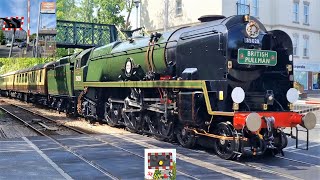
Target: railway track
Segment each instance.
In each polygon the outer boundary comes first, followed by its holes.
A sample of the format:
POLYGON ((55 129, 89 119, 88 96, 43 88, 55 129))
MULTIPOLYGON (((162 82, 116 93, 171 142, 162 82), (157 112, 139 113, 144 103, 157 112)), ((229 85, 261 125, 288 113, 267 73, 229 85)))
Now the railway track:
POLYGON ((1 105, 0 108, 1 109, 9 115, 13 117, 34 131, 38 134, 43 136, 62 135, 67 135, 80 134, 80 132, 75 129, 65 126, 49 119, 45 117, 32 112, 25 109, 16 105, 10 104, 4 104, 6 105, 1 105))
MULTIPOLYGON (((112 179, 119 179, 121 178, 117 177, 93 161, 87 159, 80 154, 73 150, 72 149, 72 148, 67 146, 63 144, 56 138, 50 133, 51 134, 46 134, 45 131, 43 132, 35 127, 31 124, 7 110, 7 109, 0 106, 0 109, 4 110, 6 112, 25 124, 29 127, 37 132, 41 135, 49 138, 59 145, 60 146, 71 153, 92 166, 107 176, 112 179)), ((44 119, 49 122, 58 124, 58 125, 76 132, 79 134, 86 135, 100 142, 102 142, 112 146, 126 152, 138 157, 144 159, 144 157, 127 149, 121 147, 116 145, 113 143, 94 136, 88 132, 81 130, 59 123, 56 122, 56 120, 50 118, 37 113, 33 111, 17 105, 11 104, 9 105, 19 109, 20 109, 31 114, 40 118, 44 119)), ((187 173, 180 171, 176 171, 192 179, 199 180, 199 178, 193 176, 187 173)))
MULTIPOLYGON (((203 161, 187 157, 185 155, 177 153, 177 157, 181 160, 188 161, 192 164, 206 168, 229 176, 238 178, 243 179, 258 179, 258 178, 239 172, 234 171, 227 168, 222 167, 215 165, 203 162, 203 161)), ((259 171, 276 175, 285 178, 295 180, 299 180, 300 178, 287 174, 281 172, 275 171, 266 166, 257 165, 253 163, 249 162, 233 162, 233 163, 251 168, 259 171)), ((86 135, 98 141, 112 146, 126 152, 143 159, 144 157, 134 152, 129 149, 124 148, 117 145, 113 142, 104 140, 104 139, 93 135, 85 131, 74 128, 67 126, 67 127, 72 129, 80 134, 86 135)), ((132 138, 119 134, 117 134, 117 137, 129 142, 137 144, 146 148, 158 149, 162 147, 149 144, 144 142, 138 141, 132 138)), ((297 163, 303 164, 314 165, 307 162, 301 161, 289 158, 284 158, 280 156, 275 156, 275 158, 297 163)), ((57 121, 55 120, 39 114, 33 111, 20 106, 14 105, 15 106, 25 110, 38 116, 48 119, 51 121, 57 121)), ((177 170, 177 172, 187 176, 192 179, 200 179, 192 175, 182 171, 177 170)), ((216 155, 210 154, 208 155, 216 157, 216 155)), ((99 164, 94 164, 97 165, 99 164)))
POLYGON ((87 133, 65 125, 56 122, 56 121, 44 116, 37 114, 34 112, 30 110, 24 108, 17 105, 9 104, 10 105, 0 106, 0 108, 8 114, 15 118, 15 119, 20 121, 40 135, 49 138, 61 147, 72 154, 102 173, 111 179, 118 180, 119 178, 115 176, 111 173, 109 172, 98 164, 93 161, 87 159, 83 156, 75 151, 70 147, 65 145, 58 140, 55 136, 56 135, 62 135, 56 132, 66 131, 64 130, 68 129, 69 131, 73 131, 79 134, 87 134, 87 133), (56 124, 59 128, 57 129, 52 125, 56 124), (22 113, 22 111, 26 112, 28 113, 22 113), (34 119, 38 119, 35 122, 34 119))

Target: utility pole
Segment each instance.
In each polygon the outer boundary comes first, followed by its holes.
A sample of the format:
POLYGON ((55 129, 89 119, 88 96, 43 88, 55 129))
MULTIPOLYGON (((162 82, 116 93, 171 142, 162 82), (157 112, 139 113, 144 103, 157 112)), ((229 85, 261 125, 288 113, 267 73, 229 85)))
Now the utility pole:
POLYGON ((28 0, 27 9, 28 13, 27 14, 27 43, 26 41, 27 47, 29 45, 30 37, 30 0, 28 0))
POLYGON ((38 49, 38 44, 39 40, 38 42, 39 36, 39 32, 40 24, 41 10, 41 2, 39 5, 39 12, 38 16, 37 29, 36 40, 35 49, 36 47, 35 52, 35 57, 38 57, 38 52, 39 54, 38 49))
POLYGON ((12 50, 14 45, 13 44, 15 40, 15 31, 16 31, 14 27, 13 29, 13 33, 11 43, 11 45, 9 53, 9 59, 12 55, 12 50))
POLYGON ((168 0, 164 0, 165 5, 164 8, 165 6, 164 13, 164 31, 167 31, 168 25, 168 12, 169 4, 168 0))

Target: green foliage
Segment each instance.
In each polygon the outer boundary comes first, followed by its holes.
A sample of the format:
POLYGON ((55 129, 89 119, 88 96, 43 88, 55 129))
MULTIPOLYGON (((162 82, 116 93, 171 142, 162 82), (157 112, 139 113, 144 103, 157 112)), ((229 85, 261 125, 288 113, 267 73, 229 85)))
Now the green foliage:
POLYGON ((0 74, 4 74, 9 72, 31 67, 35 65, 44 63, 49 62, 54 60, 55 59, 45 58, 0 58, 0 74))
POLYGON ((35 34, 30 35, 30 41, 32 41, 32 40, 36 39, 36 33, 33 33, 35 34))
POLYGON ((64 20, 75 21, 79 21, 78 19, 78 15, 81 14, 78 7, 76 5, 76 0, 58 0, 56 6, 57 11, 56 15, 58 20, 64 20))
POLYGON ((2 30, 0 30, 0 43, 1 45, 5 44, 5 38, 4 34, 2 30))
POLYGON ((158 180, 160 180, 162 178, 161 171, 158 169, 156 169, 153 176, 153 179, 158 180))
POLYGON ((75 49, 69 49, 69 51, 68 53, 68 49, 62 48, 57 48, 56 53, 55 55, 57 59, 65 56, 73 54, 75 51, 75 49))
POLYGON ((127 29, 131 27, 129 22, 128 22, 131 11, 134 6, 133 0, 58 0, 57 3, 57 20, 64 20, 75 21, 95 23, 108 24, 114 24, 125 29, 127 29), (125 17, 120 14, 125 8, 128 13, 127 21, 126 23, 125 17))
POLYGON ((173 162, 172 176, 170 176, 170 180, 176 180, 176 162, 173 162))

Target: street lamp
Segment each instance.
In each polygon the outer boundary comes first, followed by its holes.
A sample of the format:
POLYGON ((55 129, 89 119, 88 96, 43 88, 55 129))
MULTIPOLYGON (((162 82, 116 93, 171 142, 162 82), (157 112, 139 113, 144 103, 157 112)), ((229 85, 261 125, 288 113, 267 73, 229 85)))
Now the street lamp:
POLYGON ((138 11, 139 5, 141 2, 140 0, 134 0, 133 2, 135 3, 136 9, 136 28, 140 28, 138 27, 139 23, 138 25, 139 13, 138 15, 139 9, 138 11))

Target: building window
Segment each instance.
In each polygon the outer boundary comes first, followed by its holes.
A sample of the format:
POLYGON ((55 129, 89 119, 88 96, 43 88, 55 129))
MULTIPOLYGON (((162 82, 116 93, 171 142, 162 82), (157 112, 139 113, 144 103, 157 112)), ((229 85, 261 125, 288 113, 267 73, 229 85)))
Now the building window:
POLYGON ((249 5, 247 5, 247 0, 238 0, 237 4, 236 2, 237 6, 237 13, 238 15, 242 15, 249 14, 249 5))
POLYGON ((303 53, 304 58, 305 57, 309 57, 309 38, 308 37, 304 37, 303 53))
POLYGON ((294 0, 293 7, 293 22, 297 22, 298 24, 299 20, 299 2, 295 1, 294 0))
POLYGON ((320 73, 316 73, 314 72, 312 76, 313 90, 320 90, 320 73))
POLYGON ((304 3, 304 24, 307 24, 308 26, 309 22, 309 3, 305 2, 304 3))
POLYGON ((297 34, 294 34, 293 37, 293 55, 298 56, 298 51, 299 37, 297 34))
POLYGON ((176 16, 182 15, 182 0, 176 0, 176 16))
POLYGON ((253 0, 252 3, 252 16, 258 17, 259 15, 259 1, 257 0, 253 0))

